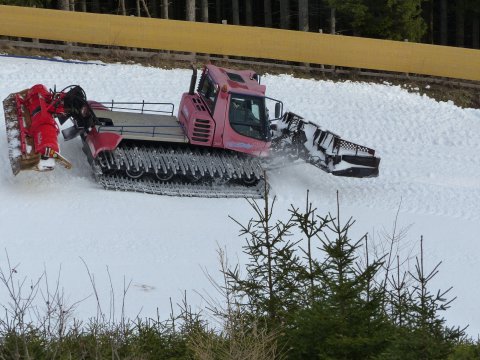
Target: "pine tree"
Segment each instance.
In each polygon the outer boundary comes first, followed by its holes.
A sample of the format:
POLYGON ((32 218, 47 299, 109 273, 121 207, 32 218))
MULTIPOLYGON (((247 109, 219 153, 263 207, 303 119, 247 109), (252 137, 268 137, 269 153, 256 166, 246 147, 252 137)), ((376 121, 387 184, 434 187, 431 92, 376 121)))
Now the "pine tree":
POLYGON ((271 28, 272 26, 272 11, 271 0, 264 0, 264 26, 268 28, 271 28))
POLYGON ((60 10, 69 11, 69 0, 59 0, 58 3, 58 9, 60 10))
POLYGON ((461 47, 465 46, 464 45, 465 37, 465 0, 456 0, 456 7, 455 11, 456 17, 456 46, 461 47))
POLYGON ((168 0, 162 0, 161 11, 161 17, 164 19, 169 19, 169 5, 168 0))
POLYGON ((465 336, 464 329, 457 327, 447 327, 444 318, 440 316, 440 312, 447 310, 455 298, 448 300, 446 296, 452 288, 434 293, 429 290, 429 284, 438 273, 441 261, 429 273, 425 268, 424 261, 423 236, 420 242, 420 255, 416 260, 415 271, 408 273, 415 282, 411 289, 403 288, 399 291, 399 296, 395 297, 392 302, 393 308, 398 310, 394 313, 395 334, 388 349, 378 359, 420 359, 446 359, 448 355, 452 353, 455 344, 459 343, 465 336))
POLYGON ((299 260, 295 253, 296 242, 289 241, 290 231, 294 225, 291 218, 284 222, 280 220, 274 221, 272 220, 275 197, 270 205, 268 194, 264 202, 263 207, 254 201, 248 201, 257 217, 251 219, 245 227, 233 218, 241 228, 240 235, 247 237, 244 252, 249 256, 249 261, 246 267, 247 276, 243 279, 238 268, 229 270, 226 274, 234 290, 243 300, 250 312, 256 317, 265 318, 269 325, 275 327, 284 322, 286 315, 298 307, 299 289, 297 275, 299 271, 299 260))
POLYGON ((447 8, 448 1, 446 0, 440 0, 440 44, 443 45, 447 45, 448 43, 448 6, 447 8))
POLYGON ((186 3, 186 20, 189 21, 195 21, 196 19, 196 10, 195 5, 196 7, 195 0, 187 0, 186 3))
POLYGON ((299 13, 298 17, 299 19, 299 30, 302 31, 309 31, 309 21, 308 23, 309 9, 308 0, 300 0, 298 1, 299 13))
POLYGON ((253 26, 253 15, 252 4, 252 0, 246 0, 245 3, 245 14, 246 22, 245 22, 247 26, 253 26))
POLYGON ((292 219, 300 233, 302 240, 299 244, 299 249, 303 254, 304 265, 301 269, 299 276, 300 281, 302 282, 306 297, 304 301, 307 306, 312 306, 314 302, 322 297, 318 292, 322 286, 319 282, 322 269, 321 263, 316 257, 314 253, 316 243, 327 227, 333 220, 329 215, 322 217, 316 214, 317 209, 313 207, 313 204, 309 202, 309 193, 307 190, 306 206, 303 212, 293 206, 290 210, 292 215, 292 219))
POLYGON ((391 0, 391 11, 393 19, 393 25, 391 30, 387 34, 386 38, 397 40, 406 40, 413 42, 421 42, 427 31, 427 25, 425 21, 422 17, 422 11, 421 4, 423 0, 391 0))
POLYGON ((239 0, 232 0, 232 13, 233 23, 234 25, 238 25, 240 24, 239 5, 239 0))
POLYGON ((280 28, 285 29, 289 29, 290 27, 290 0, 279 0, 280 6, 280 28))
MULTIPOLYGON (((246 314, 253 324, 282 335, 279 339, 281 349, 288 349, 288 359, 419 359, 445 359, 453 350, 455 345, 464 342, 464 329, 447 327, 440 313, 448 308, 451 302, 445 298, 449 291, 433 293, 429 291, 429 283, 437 275, 439 264, 431 272, 426 271, 424 264, 423 240, 414 271, 400 271, 401 260, 397 254, 396 273, 379 274, 386 260, 391 258, 388 253, 370 259, 367 233, 357 241, 353 241, 348 234, 355 222, 350 218, 344 224, 341 220, 338 202, 336 215, 318 216, 317 209, 309 202, 308 193, 304 210, 291 206, 288 221, 273 220, 274 198, 271 204, 267 195, 263 207, 254 201, 249 201, 256 215, 244 226, 237 221, 247 242, 243 249, 249 258, 246 268, 246 275, 242 277, 239 267, 222 271, 228 279, 227 288, 232 291, 242 314, 246 314)), ((472 347, 464 351, 477 351, 472 347)))
POLYGON ((331 22, 336 22, 336 17, 342 17, 344 22, 344 26, 347 26, 348 32, 350 32, 354 35, 361 35, 367 19, 368 7, 364 0, 328 0, 329 9, 333 10, 333 19, 331 15, 331 22))
POLYGON ((362 23, 360 25, 362 36, 398 40, 408 40, 413 42, 417 42, 421 41, 426 32, 427 28, 425 21, 422 17, 422 10, 421 5, 423 0, 365 0, 364 3, 367 7, 362 23))
POLYGON ((480 2, 477 0, 465 0, 465 11, 471 15, 472 19, 472 35, 471 33, 472 41, 472 48, 476 49, 480 49, 480 2))
POLYGON ((340 221, 339 207, 336 218, 329 216, 331 220, 326 225, 328 231, 322 232, 320 249, 325 256, 316 278, 317 290, 318 295, 315 302, 308 307, 300 310, 293 316, 292 322, 287 328, 286 333, 291 347, 290 358, 295 359, 313 358, 324 359, 365 359, 381 353, 387 342, 389 331, 389 323, 384 314, 381 288, 374 285, 372 280, 382 264, 382 260, 378 259, 363 266, 359 265, 359 251, 365 241, 365 237, 355 242, 350 239, 348 233, 354 222, 350 218, 344 225, 340 221))
POLYGON ((201 6, 202 12, 201 10, 202 16, 202 21, 208 23, 209 21, 209 15, 208 0, 202 0, 201 2, 201 6))

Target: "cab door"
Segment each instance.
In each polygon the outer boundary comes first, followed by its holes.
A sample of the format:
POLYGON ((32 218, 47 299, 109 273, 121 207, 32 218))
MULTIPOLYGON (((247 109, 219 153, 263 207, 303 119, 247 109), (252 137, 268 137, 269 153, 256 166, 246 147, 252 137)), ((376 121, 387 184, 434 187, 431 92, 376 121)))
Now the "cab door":
POLYGON ((228 101, 224 126, 223 143, 225 148, 257 156, 262 156, 268 149, 270 138, 270 134, 268 120, 266 116, 265 105, 265 99, 262 97, 244 94, 230 93, 228 97, 228 101))

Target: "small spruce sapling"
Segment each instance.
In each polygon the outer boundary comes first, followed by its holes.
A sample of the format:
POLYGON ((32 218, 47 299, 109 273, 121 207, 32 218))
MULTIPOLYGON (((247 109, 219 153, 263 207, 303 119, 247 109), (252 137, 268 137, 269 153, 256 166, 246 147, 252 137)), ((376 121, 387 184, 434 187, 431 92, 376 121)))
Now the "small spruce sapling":
POLYGON ((319 283, 319 277, 322 271, 320 261, 314 256, 314 241, 317 240, 324 230, 333 220, 329 213, 326 217, 322 217, 316 214, 317 208, 314 208, 311 202, 309 202, 309 191, 307 191, 306 205, 303 213, 292 205, 290 211, 293 217, 293 221, 303 237, 302 243, 306 241, 306 246, 299 245, 299 249, 303 252, 303 258, 306 262, 306 266, 300 267, 300 274, 299 278, 305 282, 304 286, 307 291, 308 298, 306 300, 310 307, 319 295, 317 292, 321 287, 319 283))
POLYGON ((270 203, 267 188, 266 195, 262 205, 253 200, 247 200, 254 211, 255 217, 251 218, 246 226, 232 218, 240 227, 240 236, 245 236, 247 241, 243 251, 249 256, 249 261, 246 267, 246 279, 240 276, 238 269, 228 271, 227 276, 232 283, 234 292, 243 298, 252 315, 266 318, 267 322, 274 326, 282 324, 286 315, 298 307, 299 289, 299 282, 298 277, 300 262, 298 257, 295 253, 297 242, 289 240, 294 223, 291 217, 285 221, 273 219, 273 210, 276 198, 270 203))

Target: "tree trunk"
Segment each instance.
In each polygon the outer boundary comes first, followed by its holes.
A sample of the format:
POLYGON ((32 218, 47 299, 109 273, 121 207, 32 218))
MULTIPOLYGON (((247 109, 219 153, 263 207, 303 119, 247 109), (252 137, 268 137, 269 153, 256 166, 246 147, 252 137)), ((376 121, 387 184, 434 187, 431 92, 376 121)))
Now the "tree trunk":
POLYGON ((270 28, 272 27, 272 13, 271 0, 264 0, 264 15, 265 27, 270 28))
POLYGON ((283 29, 289 29, 290 25, 289 21, 290 13, 289 4, 289 0, 280 0, 280 28, 283 29))
POLYGON ((330 33, 332 34, 336 34, 336 8, 334 7, 333 6, 330 10, 330 33))
POLYGON ((187 0, 186 3, 186 20, 189 21, 195 21, 195 0, 187 0))
POLYGON ((480 14, 478 13, 474 13, 473 15, 472 32, 473 30, 472 39, 472 46, 475 50, 480 48, 480 14))
MULTIPOLYGON (((308 8, 308 0, 299 0, 298 3, 298 18, 299 22, 298 27, 299 27, 299 31, 303 31, 308 32, 309 30, 309 24, 308 17, 309 13, 308 8)), ((310 65, 307 63, 302 64, 307 67, 310 65)))
POLYGON ((299 0, 299 30, 308 32, 309 30, 309 26, 308 17, 309 13, 308 8, 308 0, 299 0))
POLYGON ((91 0, 92 12, 96 13, 100 13, 100 5, 98 0, 93 0, 92 2, 91 0))
POLYGON ((75 0, 69 0, 69 10, 71 11, 75 11, 75 0))
POLYGON ((202 12, 202 21, 208 23, 209 21, 209 13, 208 4, 208 0, 202 0, 201 6, 202 12))
MULTIPOLYGON (((196 20, 196 15, 195 0, 187 0, 186 3, 186 20, 189 21, 195 22, 196 20)), ((196 53, 193 52, 189 54, 192 56, 192 61, 195 61, 196 53)))
POLYGON ((69 11, 69 0, 59 0, 58 3, 58 9, 60 10, 69 11))
POLYGON ((464 32, 465 26, 465 7, 464 0, 457 0, 456 3, 456 45, 459 47, 464 47, 465 31, 464 32))
POLYGON ((441 45, 447 45, 448 41, 448 27, 447 6, 447 0, 441 0, 440 9, 441 13, 440 18, 440 41, 441 45))
POLYGON ((87 12, 87 7, 86 0, 80 0, 80 11, 85 12, 87 12))
POLYGON ((136 0, 136 11, 137 17, 141 17, 140 1, 141 0, 136 0))
POLYGON ((246 0, 245 3, 246 24, 248 26, 252 26, 253 24, 253 17, 252 4, 252 0, 246 0))
POLYGON ((430 44, 434 44, 434 0, 430 0, 429 7, 429 42, 430 44))
POLYGON ((124 16, 126 16, 126 11, 125 0, 119 0, 118 8, 117 12, 123 15, 124 16))
POLYGON ((152 13, 151 11, 152 17, 157 18, 159 17, 158 6, 158 0, 153 0, 151 1, 152 13))
POLYGON ((148 17, 150 18, 151 17, 150 12, 146 3, 145 0, 140 0, 144 10, 147 16, 148 17))
MULTIPOLYGON (((68 11, 70 10, 70 4, 69 0, 59 0, 57 4, 59 10, 68 11)), ((65 45, 67 45, 66 50, 65 50, 67 54, 70 54, 71 52, 71 48, 69 47, 73 44, 70 42, 65 42, 65 45)))
POLYGON ((164 19, 169 19, 169 1, 167 0, 162 0, 161 17, 164 19))
POLYGON ((221 12, 222 6, 222 1, 220 0, 216 0, 215 12, 216 20, 217 23, 221 23, 223 19, 222 18, 222 10, 221 12))
POLYGON ((232 0, 232 7, 233 23, 234 25, 238 25, 240 24, 239 13, 239 0, 232 0))
MULTIPOLYGON (((107 0, 102 3, 106 4, 103 6, 106 6, 108 12, 112 11, 114 9, 115 5, 117 2, 117 0, 107 0)), ((75 0, 73 0, 77 2, 79 1, 75 0)))

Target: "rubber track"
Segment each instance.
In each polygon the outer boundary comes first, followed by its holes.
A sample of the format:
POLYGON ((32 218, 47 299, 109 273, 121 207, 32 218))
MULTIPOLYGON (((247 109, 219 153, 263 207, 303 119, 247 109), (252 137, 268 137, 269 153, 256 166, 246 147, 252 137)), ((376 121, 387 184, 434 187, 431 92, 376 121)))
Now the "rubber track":
POLYGON ((102 152, 95 162, 94 168, 101 170, 97 174, 97 180, 104 188, 112 190, 131 191, 154 194, 177 196, 240 198, 262 198, 264 191, 264 171, 258 158, 214 149, 183 148, 175 148, 158 146, 154 147, 136 147, 120 146, 112 152, 102 152), (144 176, 139 179, 133 179, 125 176, 124 171, 142 171, 150 175, 171 173, 177 176, 174 181, 168 182, 156 181, 153 176, 144 176), (239 184, 241 180, 252 181, 258 181, 256 185, 250 186, 239 184), (231 180, 235 181, 226 183, 231 180))
POLYGON ((185 148, 176 149, 161 147, 120 147, 112 152, 104 152, 99 155, 98 164, 104 173, 110 171, 127 170, 132 171, 144 171, 149 174, 166 173, 170 171, 175 175, 194 175, 203 177, 207 175, 211 178, 215 178, 227 180, 234 179, 255 179, 259 180, 263 178, 263 170, 259 160, 256 158, 234 153, 230 153, 209 149, 205 150, 185 148))
POLYGON ((249 187, 238 185, 212 185, 184 183, 162 183, 146 179, 134 179, 117 176, 107 176, 101 175, 97 177, 97 182, 101 184, 106 190, 127 191, 139 192, 151 194, 173 196, 198 197, 223 198, 264 198, 265 183, 262 179, 257 185, 249 187))

